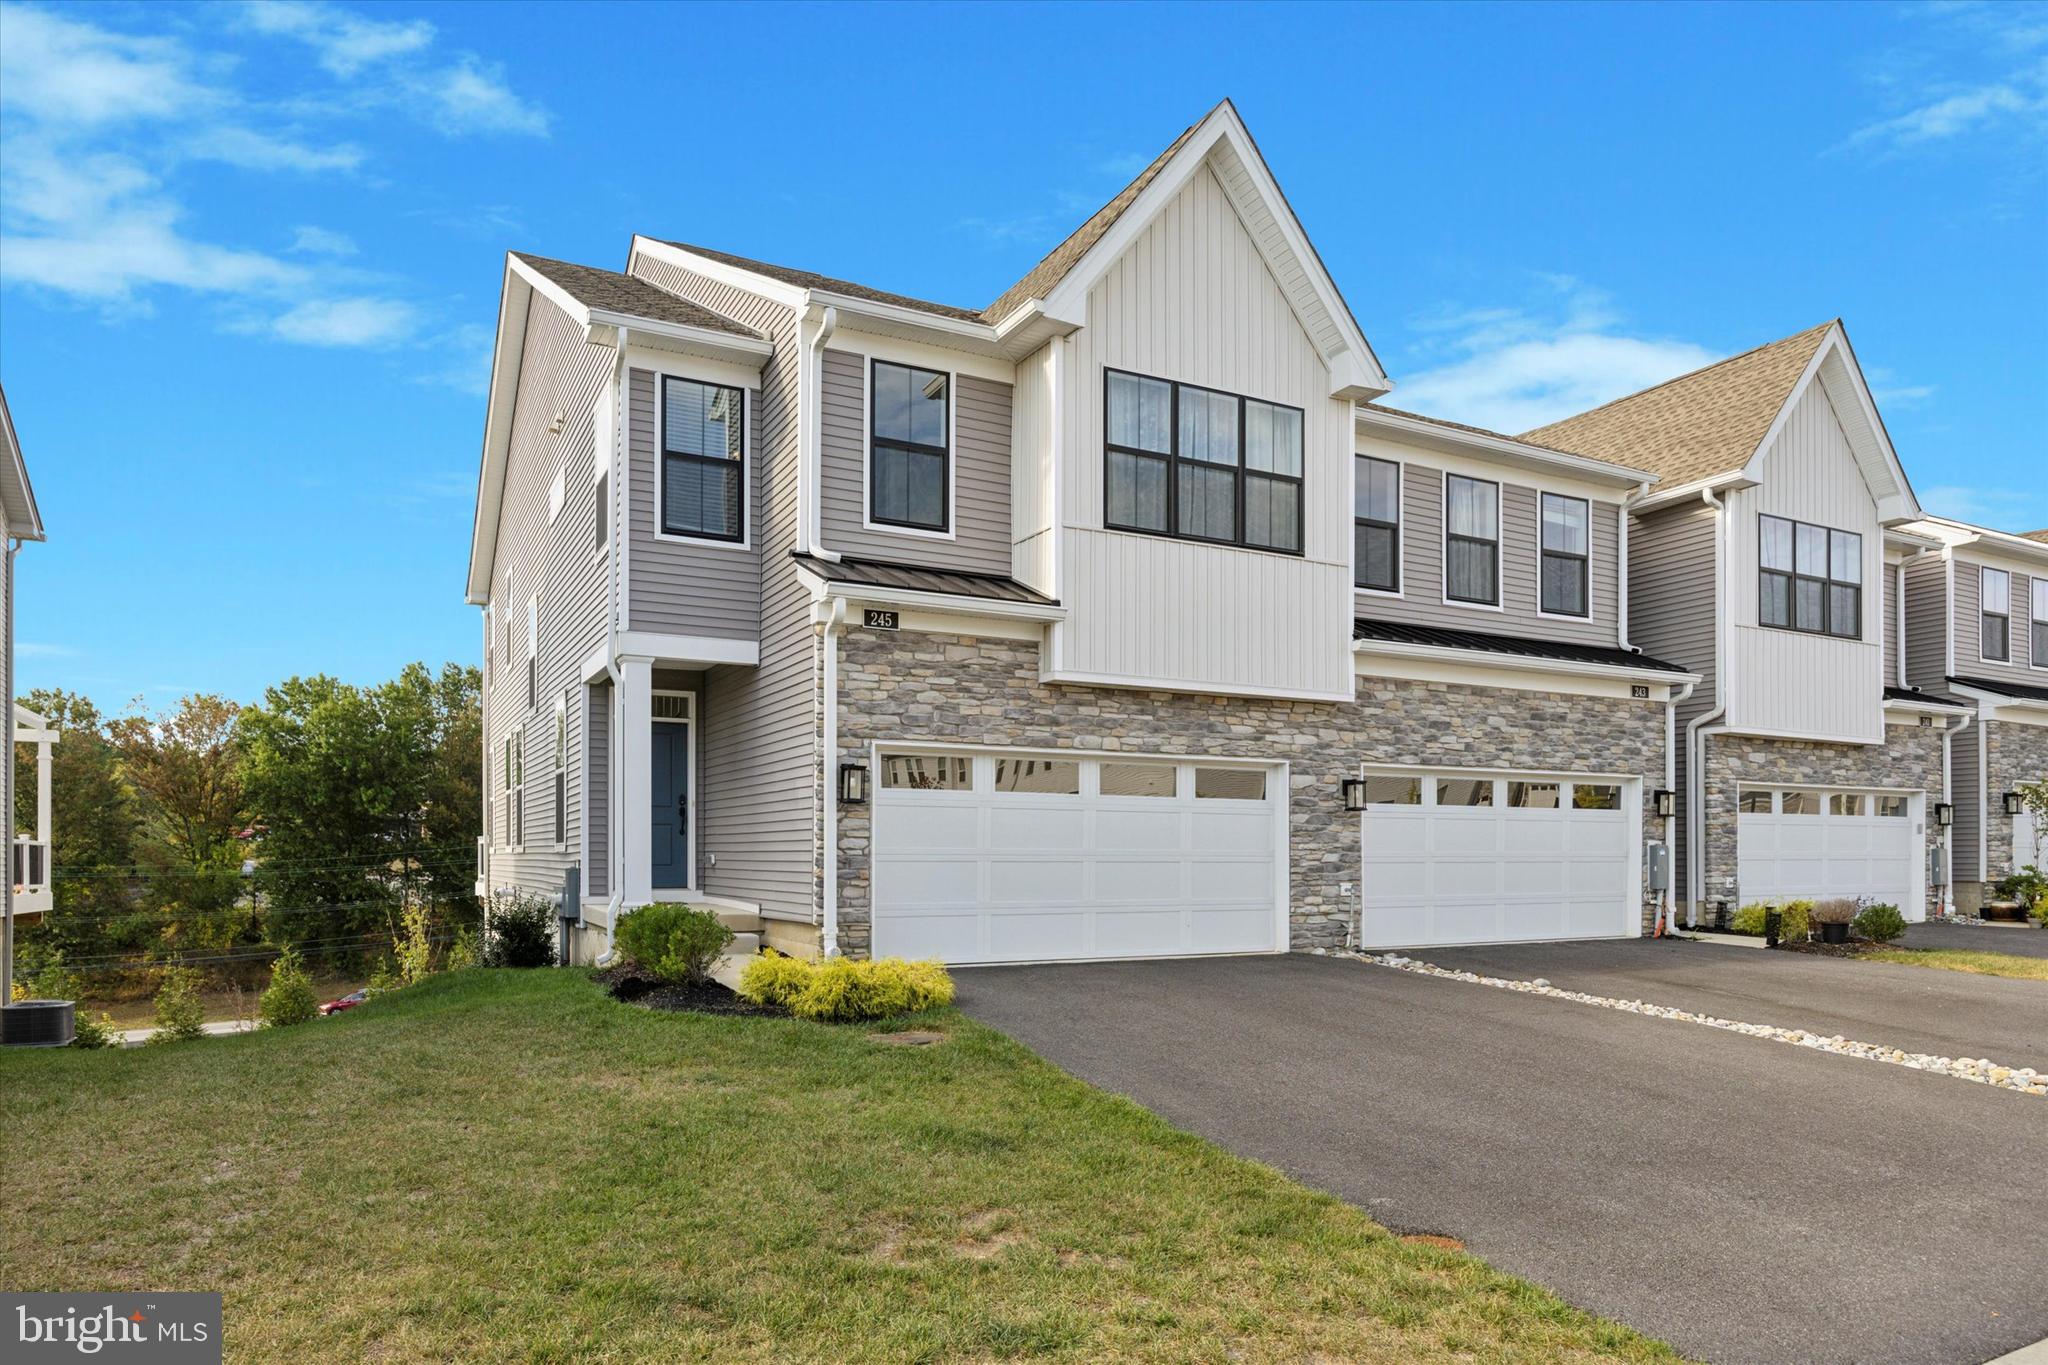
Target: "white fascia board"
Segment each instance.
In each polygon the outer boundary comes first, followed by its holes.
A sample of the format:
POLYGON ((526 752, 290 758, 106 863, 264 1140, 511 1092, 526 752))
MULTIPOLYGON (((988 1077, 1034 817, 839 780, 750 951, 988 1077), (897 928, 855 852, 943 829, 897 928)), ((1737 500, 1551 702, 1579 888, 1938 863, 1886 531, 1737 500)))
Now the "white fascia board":
POLYGON ((486 426, 480 463, 477 504, 474 517, 466 603, 481 606, 490 601, 490 580, 493 567, 516 392, 524 348, 530 270, 516 270, 517 262, 507 253, 507 268, 501 287, 499 316, 486 409, 486 426))
POLYGON ((1938 715, 1943 714, 1970 714, 1975 708, 1961 705, 1911 702, 1900 699, 1886 699, 1883 704, 1883 709, 1889 713, 1922 714, 1938 715))
POLYGON ((1524 443, 1507 436, 1460 430, 1367 405, 1355 407, 1355 427, 1397 437, 1406 444, 1466 451, 1520 467, 1564 474, 1621 489, 1634 489, 1657 482, 1659 475, 1621 465, 1524 443))
POLYGON ((612 328, 615 336, 622 334, 629 340, 665 340, 682 344, 693 353, 702 354, 744 366, 756 374, 773 354, 773 344, 765 339, 741 336, 717 330, 591 309, 586 326, 586 339, 597 341, 591 333, 600 328, 612 328))
POLYGON ((2048 545, 2024 537, 1938 518, 1926 518, 1956 531, 1959 537, 1949 542, 1953 549, 1973 549, 1981 552, 2009 556, 2035 566, 2048 562, 2048 545))
POLYGON ((1379 657, 1408 660, 1422 660, 1461 665, 1551 674, 1562 677, 1608 678, 1673 686, 1701 682, 1703 675, 1657 669, 1553 659, 1378 640, 1355 640, 1351 650, 1358 661, 1379 657))
POLYGON ((2048 718, 2048 701, 2038 701, 2027 698, 2016 698, 1972 687, 1949 680, 1947 688, 1976 702, 1975 708, 1982 720, 2013 719, 2002 714, 2009 710, 2027 713, 2021 718, 2027 723, 2040 723, 2035 717, 2048 718))
POLYGON ((815 604, 841 599, 850 603, 913 608, 963 615, 1046 622, 1065 620, 1068 614, 1063 606, 943 594, 873 585, 825 580, 799 566, 799 576, 811 593, 815 604))
POLYGON ((615 636, 614 654, 619 657, 644 657, 661 664, 758 666, 760 649, 759 640, 624 630, 615 636))
POLYGON ((1839 322, 1831 326, 1741 472, 1751 480, 1762 482, 1764 463, 1792 413, 1812 383, 1820 381, 1852 450, 1882 525, 1899 525, 1921 519, 1923 515, 1839 322), (1873 448, 1885 466, 1891 486, 1888 490, 1873 487, 1859 445, 1873 448))
POLYGON ((810 291, 770 276, 710 259, 660 240, 635 233, 629 253, 628 272, 633 257, 643 255, 800 310, 808 300, 810 291))
POLYGON ((7 534, 25 541, 45 541, 45 533, 19 441, 4 395, 0 392, 0 442, 5 445, 6 462, 0 473, 6 480, 7 534))
POLYGON ((1666 489, 1659 489, 1648 496, 1633 503, 1631 509, 1635 514, 1646 514, 1665 507, 1687 502, 1698 502, 1705 491, 1720 495, 1758 486, 1758 480, 1751 478, 1743 471, 1736 470, 1666 489))

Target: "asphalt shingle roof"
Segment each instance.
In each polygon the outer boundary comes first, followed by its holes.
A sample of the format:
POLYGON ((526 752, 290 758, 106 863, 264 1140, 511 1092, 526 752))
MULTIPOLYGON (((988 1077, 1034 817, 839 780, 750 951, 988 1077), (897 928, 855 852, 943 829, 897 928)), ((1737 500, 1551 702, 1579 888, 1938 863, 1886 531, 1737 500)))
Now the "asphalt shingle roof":
POLYGON ((1756 450, 1834 322, 1830 322, 1708 366, 1570 418, 1523 433, 1519 439, 1654 472, 1668 485, 1683 485, 1741 468, 1756 450))
POLYGON ((756 330, 693 302, 673 295, 638 277, 514 251, 512 255, 570 294, 584 306, 654 321, 675 323, 757 339, 761 336, 756 330))
POLYGON ((1653 658, 1640 652, 1608 647, 1417 625, 1365 618, 1354 620, 1354 640, 1368 640, 1480 651, 1533 658, 1682 673, 1691 671, 1681 665, 1653 658))

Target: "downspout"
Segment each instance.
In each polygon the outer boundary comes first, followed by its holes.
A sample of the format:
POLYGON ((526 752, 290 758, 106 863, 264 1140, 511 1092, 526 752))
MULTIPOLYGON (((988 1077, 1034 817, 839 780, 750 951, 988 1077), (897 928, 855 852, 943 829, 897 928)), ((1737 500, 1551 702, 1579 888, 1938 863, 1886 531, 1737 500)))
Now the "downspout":
MULTIPOLYGON (((1978 712, 1974 708, 1956 724, 1943 728, 1943 802, 1953 807, 1952 740, 1978 720, 1978 712)), ((1953 888, 1955 877, 1953 857, 1953 826, 1941 833, 1941 843, 1945 857, 1945 877, 1940 890, 1940 913, 1945 917, 1953 912, 1953 888)), ((1980 812, 1980 826, 1989 812, 1980 812)))
POLYGON ((1696 928, 1700 901, 1704 897, 1705 783, 1703 754, 1706 727, 1718 723, 1726 714, 1725 635, 1726 562, 1725 547, 1726 527, 1725 506, 1710 487, 1701 489, 1702 501, 1713 510, 1715 521, 1715 661, 1716 705, 1688 723, 1686 737, 1688 760, 1686 811, 1688 929, 1696 928))
POLYGON ((844 627, 846 612, 845 598, 833 598, 826 622, 823 641, 825 650, 823 686, 823 760, 820 787, 823 808, 822 952, 827 959, 838 956, 838 879, 837 814, 838 714, 837 697, 838 675, 838 639, 844 627))
MULTIPOLYGON (((1676 708, 1689 699, 1697 688, 1697 682, 1687 682, 1674 693, 1667 691, 1664 788, 1674 792, 1676 784, 1676 708)), ((1668 876, 1658 909, 1657 923, 1659 936, 1675 929, 1675 877, 1668 876)), ((1676 852, 1671 821, 1667 818, 1662 831, 1671 871, 1675 872, 1676 852)))
POLYGON ((1617 588, 1617 646, 1624 651, 1633 651, 1629 633, 1629 547, 1631 508, 1648 494, 1651 484, 1645 480, 1619 508, 1617 588))
POLYGON ((607 946, 594 965, 601 969, 612 964, 616 954, 616 929, 623 893, 623 860, 620 855, 619 814, 622 763, 616 757, 621 726, 619 715, 622 681, 617 669, 617 639, 620 595, 618 589, 622 534, 620 508, 631 504, 624 486, 624 465, 629 461, 630 445, 626 428, 630 408, 625 391, 630 375, 627 365, 627 340, 623 328, 618 335, 619 345, 614 374, 614 446, 607 488, 613 506, 608 516, 610 561, 606 570, 607 596, 604 672, 611 686, 607 710, 607 740, 615 750, 607 759, 606 795, 609 823, 606 852, 609 893, 606 912, 607 946))
POLYGON ((800 401, 802 431, 799 486, 799 550, 830 562, 840 562, 841 556, 824 545, 822 537, 822 412, 823 350, 837 329, 837 308, 827 305, 813 318, 808 308, 800 321, 815 320, 817 325, 802 358, 803 371, 801 387, 808 390, 809 402, 800 401))
POLYGON ((15 730, 14 707, 15 686, 14 663, 15 558, 23 542, 20 537, 8 537, 4 554, 4 588, 0 588, 0 596, 4 596, 4 667, 0 667, 0 684, 4 684, 6 696, 5 723, 9 739, 6 753, 4 795, 7 802, 6 817, 0 828, 5 834, 8 865, 4 878, 0 878, 0 1008, 12 1003, 14 952, 14 931, 13 860, 14 856, 13 801, 14 749, 11 741, 15 730))

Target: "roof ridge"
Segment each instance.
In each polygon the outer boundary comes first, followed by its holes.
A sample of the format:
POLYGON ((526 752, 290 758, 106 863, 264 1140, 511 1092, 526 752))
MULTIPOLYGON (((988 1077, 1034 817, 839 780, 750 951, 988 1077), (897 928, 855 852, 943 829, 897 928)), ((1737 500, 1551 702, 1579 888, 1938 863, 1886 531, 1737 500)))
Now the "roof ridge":
POLYGON ((1824 323, 1766 342, 1616 398, 1596 406, 1529 430, 1525 435, 1569 423, 1655 392, 1659 390, 1744 359, 1771 348, 1788 343, 1841 324, 1841 319, 1837 317, 1824 323))

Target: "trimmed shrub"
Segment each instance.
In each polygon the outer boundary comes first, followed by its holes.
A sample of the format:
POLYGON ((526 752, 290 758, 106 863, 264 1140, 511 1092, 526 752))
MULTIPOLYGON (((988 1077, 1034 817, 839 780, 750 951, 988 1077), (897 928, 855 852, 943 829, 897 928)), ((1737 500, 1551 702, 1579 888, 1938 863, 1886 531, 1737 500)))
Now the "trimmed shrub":
POLYGON ((272 964, 270 983, 262 994, 259 1004, 259 1014, 264 1026, 283 1027, 307 1022, 318 1017, 318 998, 296 950, 286 946, 272 964))
POLYGON ((488 935, 484 959, 486 965, 495 967, 534 968, 555 966, 557 956, 554 922, 556 917, 553 905, 544 899, 509 891, 493 897, 487 921, 488 935))
POLYGON ((119 1041, 119 1033, 110 1015, 104 1012, 75 1011, 73 1047, 88 1049, 100 1049, 114 1047, 119 1041))
POLYGON ((1808 935, 1810 913, 1814 907, 1811 901, 1794 901, 1781 906, 1771 906, 1761 903, 1754 903, 1741 907, 1731 919, 1731 929, 1736 933, 1763 937, 1765 930, 1765 915, 1768 910, 1775 909, 1780 911, 1782 919, 1780 935, 1781 941, 1804 941, 1808 935))
POLYGON ((617 926, 616 949, 644 971, 667 983, 694 983, 704 981, 734 935, 712 912, 677 903, 656 903, 636 909, 622 918, 617 926))
POLYGON ((842 1022, 885 1018, 949 1005, 954 997, 954 985, 942 965, 934 961, 909 961, 898 958, 856 961, 844 957, 813 963, 787 959, 794 966, 778 969, 794 977, 800 972, 804 979, 799 990, 789 981, 780 983, 784 1006, 797 1017, 824 1022, 842 1022))
POLYGON ((742 971, 739 992, 741 996, 758 1004, 787 1008, 810 985, 814 972, 814 963, 767 950, 750 961, 742 971))
POLYGON ((196 970, 185 967, 169 967, 164 972, 155 999, 155 1031, 147 1040, 151 1045, 196 1039, 204 1036, 204 1008, 199 996, 200 975, 196 970))
POLYGON ((1890 942, 1902 936, 1906 929, 1906 919, 1895 905, 1874 902, 1858 913, 1852 923, 1852 931, 1860 937, 1878 943, 1890 942))

